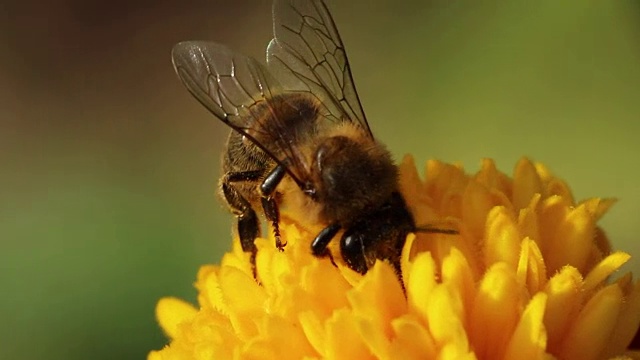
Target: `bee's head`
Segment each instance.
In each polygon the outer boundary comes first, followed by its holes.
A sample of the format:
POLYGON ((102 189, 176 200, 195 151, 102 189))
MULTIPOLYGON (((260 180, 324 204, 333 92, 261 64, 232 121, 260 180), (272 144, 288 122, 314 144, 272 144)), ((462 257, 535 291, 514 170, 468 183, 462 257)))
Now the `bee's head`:
POLYGON ((311 171, 315 192, 314 199, 323 206, 324 221, 331 222, 337 221, 342 224, 348 224, 356 217, 374 210, 390 197, 392 192, 397 189, 397 169, 393 162, 389 153, 384 147, 368 137, 358 138, 347 136, 339 135, 328 137, 318 144, 312 160, 311 171))

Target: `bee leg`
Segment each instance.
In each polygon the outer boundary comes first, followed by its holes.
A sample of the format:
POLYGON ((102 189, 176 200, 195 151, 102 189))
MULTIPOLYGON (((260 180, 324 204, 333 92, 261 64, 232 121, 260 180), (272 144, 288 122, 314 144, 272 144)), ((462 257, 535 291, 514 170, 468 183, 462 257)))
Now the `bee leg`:
POLYGON ((238 233, 243 251, 251 253, 250 258, 254 278, 257 279, 256 264, 256 259, 257 249, 254 242, 260 231, 259 221, 256 213, 249 203, 237 190, 233 185, 234 182, 249 181, 257 181, 263 172, 257 171, 248 171, 246 172, 230 172, 225 175, 222 181, 222 191, 225 199, 238 221, 238 233))
POLYGON ((311 244, 311 250, 313 255, 317 257, 329 257, 333 265, 337 267, 332 254, 328 247, 329 243, 335 236, 341 228, 340 224, 333 223, 323 229, 314 239, 311 244))
POLYGON ((285 168, 281 165, 279 165, 269 172, 260 186, 262 206, 267 220, 272 223, 277 249, 283 251, 285 244, 282 243, 279 228, 279 220, 280 216, 278 207, 273 194, 277 186, 282 180, 286 172, 285 168))

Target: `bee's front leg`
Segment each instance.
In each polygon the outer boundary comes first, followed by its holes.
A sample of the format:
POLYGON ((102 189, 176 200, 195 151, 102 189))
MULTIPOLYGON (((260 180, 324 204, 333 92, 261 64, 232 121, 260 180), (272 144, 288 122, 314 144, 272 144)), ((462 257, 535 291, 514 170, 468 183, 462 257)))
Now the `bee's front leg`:
POLYGON ((279 220, 280 216, 278 206, 273 195, 277 186, 282 180, 286 172, 285 168, 281 165, 277 165, 274 169, 269 172, 263 181, 260 187, 262 206, 267 220, 271 222, 273 227, 277 250, 283 251, 286 243, 283 244, 281 240, 279 228, 279 220))
POLYGON ((333 265, 337 267, 332 254, 328 246, 331 241, 340 230, 341 226, 335 223, 324 228, 314 239, 311 244, 311 250, 313 255, 317 257, 329 257, 333 265))

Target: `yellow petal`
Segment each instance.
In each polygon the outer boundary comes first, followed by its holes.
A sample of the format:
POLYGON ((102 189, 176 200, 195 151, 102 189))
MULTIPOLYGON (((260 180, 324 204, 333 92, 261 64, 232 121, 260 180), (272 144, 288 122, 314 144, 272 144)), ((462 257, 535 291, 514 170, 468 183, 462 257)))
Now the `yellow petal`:
POLYGON ((341 359, 349 360, 354 359, 373 359, 374 357, 363 340, 356 325, 356 321, 350 311, 344 309, 335 311, 332 317, 326 322, 326 358, 338 360, 341 359))
POLYGON ((378 358, 384 358, 388 356, 390 341, 393 331, 391 327, 392 320, 407 312, 407 301, 397 276, 391 265, 386 262, 377 261, 355 288, 349 292, 347 296, 352 307, 354 316, 358 318, 357 325, 364 341, 374 355, 378 358))
POLYGON ((462 201, 462 216, 466 224, 466 227, 477 237, 481 237, 485 232, 486 219, 487 215, 492 208, 498 204, 494 202, 488 189, 476 181, 470 181, 465 190, 462 201))
POLYGON ((356 320, 356 325, 361 338, 374 358, 379 359, 387 359, 391 357, 390 348, 391 340, 386 335, 383 328, 378 327, 366 318, 358 317, 356 320))
MULTIPOLYGON (((564 241, 564 239, 557 237, 558 230, 567 217, 568 209, 567 205, 563 202, 562 198, 558 196, 551 196, 551 197, 544 199, 540 205, 539 214, 538 212, 539 223, 542 224, 539 228, 540 233, 540 237, 536 239, 540 249, 545 259, 550 255, 555 242, 564 241)), ((550 273, 553 273, 559 270, 559 268, 551 268, 547 262, 547 268, 550 273)))
MULTIPOLYGON (((287 275, 293 272, 292 256, 276 250, 272 242, 265 239, 256 239, 256 244, 261 251, 258 251, 256 259, 256 266, 260 283, 265 290, 275 294, 283 290, 282 289, 292 285, 286 282, 293 280, 287 275)), ((251 280, 254 282, 251 275, 251 280)))
POLYGON ((589 255, 592 249, 595 225, 585 206, 582 205, 570 211, 562 211, 554 221, 557 227, 549 229, 554 234, 547 234, 546 252, 543 252, 547 266, 550 272, 554 272, 563 266, 569 264, 575 267, 582 273, 584 273, 589 255))
POLYGON ((178 328, 180 324, 193 318, 197 314, 197 310, 190 304, 180 299, 172 297, 161 298, 156 307, 156 317, 161 327, 170 338, 175 338, 178 332, 178 328))
POLYGON ((508 345, 504 359, 543 359, 545 356, 547 342, 546 331, 544 327, 543 320, 546 305, 547 295, 543 293, 537 293, 527 305, 508 345))
POLYGON ((542 182, 534 165, 529 159, 523 158, 517 164, 514 172, 513 191, 512 201, 515 209, 521 209, 526 207, 529 203, 531 198, 536 194, 541 194, 543 191, 542 182))
POLYGON ((219 284, 218 275, 220 268, 217 266, 206 265, 201 267, 198 272, 197 279, 195 286, 198 291, 198 302, 202 308, 207 309, 213 308, 222 313, 228 313, 228 309, 223 297, 222 291, 219 284))
MULTIPOLYGON (((634 282, 625 293, 624 301, 614 331, 612 332, 603 352, 602 357, 610 357, 623 353, 630 344, 640 325, 640 282, 634 282)), ((630 280, 630 276, 626 277, 630 280)))
POLYGON ((440 351, 438 359, 443 360, 474 360, 478 357, 471 351, 466 351, 455 344, 450 344, 445 345, 440 351))
POLYGON ((464 325, 464 309, 460 299, 453 296, 447 286, 440 284, 434 288, 428 300, 428 314, 429 324, 428 322, 429 331, 437 345, 441 347, 449 344, 453 344, 464 353, 469 352, 469 343, 464 325))
POLYGON ((405 289, 408 287, 408 283, 411 275, 411 269, 415 255, 413 251, 416 235, 413 233, 411 233, 406 236, 405 244, 402 249, 400 263, 401 267, 401 271, 403 275, 402 281, 405 289))
MULTIPOLYGON (((330 261, 316 261, 301 270, 301 281, 300 285, 308 298, 308 301, 313 301, 314 306, 308 308, 314 308, 317 313, 322 315, 322 321, 329 317, 334 309, 345 307, 348 303, 346 293, 352 287, 347 281, 341 271, 336 271, 330 261)), ((293 301, 300 301, 299 297, 293 301)))
POLYGON ((251 265, 249 261, 250 255, 249 253, 243 251, 238 237, 233 239, 232 246, 232 251, 224 254, 219 267, 226 266, 234 267, 248 274, 252 274, 252 270, 251 265))
POLYGON ((520 210, 518 216, 518 228, 520 233, 522 237, 528 237, 532 239, 540 239, 539 224, 538 214, 539 208, 538 208, 541 197, 539 194, 535 194, 532 198, 528 206, 520 210))
POLYGON ((295 360, 300 359, 306 356, 316 356, 318 355, 310 344, 301 328, 298 324, 292 323, 278 317, 265 317, 263 322, 260 325, 260 336, 249 341, 243 349, 242 358, 259 360, 264 359, 288 359, 295 360))
POLYGON ((395 335, 390 346, 390 354, 393 354, 392 359, 431 359, 436 357, 437 351, 434 340, 428 331, 421 325, 417 319, 409 315, 403 316, 392 321, 392 325, 395 335))
POLYGON ((541 290, 546 284, 546 269, 542 255, 535 242, 529 238, 525 238, 522 242, 517 270, 517 276, 520 283, 525 285, 530 294, 534 294, 541 290))
POLYGON ((243 271, 233 267, 225 266, 221 268, 219 277, 220 285, 224 298, 224 302, 229 310, 229 319, 240 337, 247 339, 253 337, 257 331, 257 325, 260 315, 264 314, 264 309, 266 297, 265 289, 256 283, 252 275, 248 275, 243 271))
POLYGON ((541 163, 535 163, 535 168, 537 173, 544 185, 542 194, 544 198, 555 196, 560 198, 566 206, 573 206, 575 203, 571 191, 564 181, 558 178, 554 177, 545 165, 541 163))
MULTIPOLYGON (((399 185, 401 189, 408 207, 413 214, 423 215, 423 211, 429 208, 424 205, 428 205, 426 193, 423 189, 424 187, 417 170, 413 157, 409 155, 406 155, 399 166, 399 170, 400 174, 399 179, 399 185)), ((422 223, 425 219, 416 217, 417 223, 422 223)), ((432 215, 434 214, 426 214, 426 216, 432 215)))
POLYGON ((614 272, 627 262, 632 257, 624 252, 616 252, 608 256, 594 267, 585 278, 584 283, 584 291, 588 292, 593 290, 610 276, 614 272))
POLYGON ((377 261, 374 265, 363 278, 359 285, 349 292, 347 296, 353 310, 354 315, 366 319, 370 322, 370 326, 381 329, 386 337, 391 337, 392 332, 391 325, 391 321, 396 318, 407 312, 407 301, 405 297, 404 292, 392 267, 387 262, 377 261))
POLYGON ((579 272, 573 267, 567 266, 549 280, 545 288, 545 292, 548 296, 546 310, 544 318, 544 323, 547 330, 549 352, 557 354, 561 343, 565 335, 573 320, 580 310, 583 297, 582 288, 582 278, 579 272))
POLYGON ((151 351, 147 356, 147 360, 162 360, 166 358, 164 355, 166 354, 167 350, 163 349, 162 351, 151 351))
POLYGON ((564 199, 566 204, 574 204, 574 199, 571 191, 569 187, 565 182, 560 179, 552 178, 546 185, 545 193, 547 197, 548 196, 557 195, 564 199))
POLYGON ((566 334, 559 353, 561 358, 566 359, 578 359, 582 360, 599 359, 600 355, 603 351, 616 323, 621 308, 622 300, 622 293, 619 287, 615 283, 602 289, 595 294, 586 304, 575 320, 572 326, 566 334))
POLYGON ((506 349, 507 342, 516 326, 522 307, 522 290, 518 285, 514 272, 505 263, 497 263, 488 269, 479 286, 471 314, 469 337, 478 358, 495 359, 502 358, 506 349))
MULTIPOLYGON (((582 273, 586 273, 586 264, 592 248, 595 226, 593 218, 584 205, 581 205, 570 211, 566 219, 566 225, 557 236, 561 242, 558 247, 552 247, 552 252, 556 251, 564 256, 563 260, 557 260, 559 265, 570 264, 578 269, 582 273)), ((554 258, 547 260, 553 262, 554 258)))
POLYGON ((326 357, 326 335, 323 323, 314 311, 306 311, 299 314, 299 320, 302 328, 309 342, 321 357, 326 357))
POLYGON ((428 324, 428 318, 429 304, 428 300, 431 292, 436 284, 435 263, 430 253, 419 253, 416 257, 410 267, 408 273, 407 294, 409 306, 412 312, 416 313, 424 325, 428 324))
POLYGON ((512 194, 512 180, 503 173, 497 170, 495 163, 492 159, 484 158, 481 162, 480 170, 472 178, 489 189, 493 189, 497 193, 505 195, 512 194))
POLYGON ((253 278, 235 268, 229 267, 222 267, 220 273, 220 285, 226 305, 231 309, 236 312, 244 313, 259 312, 263 309, 264 302, 266 296, 264 288, 257 284, 253 278))
POLYGON ((440 215, 443 216, 455 215, 459 217, 461 211, 462 193, 468 182, 468 178, 460 168, 452 165, 431 160, 427 162, 425 191, 433 201, 433 205, 440 209, 440 215))
POLYGON ((614 198, 592 198, 584 201, 580 204, 583 204, 596 221, 600 219, 618 200, 614 198))
POLYGON ((449 256, 444 259, 442 266, 442 282, 447 285, 451 292, 451 296, 460 299, 459 301, 463 304, 464 309, 471 309, 476 291, 476 287, 472 271, 467 261, 467 259, 458 249, 453 248, 449 256))
POLYGON ((488 267, 495 263, 503 262, 513 269, 517 269, 518 257, 520 249, 520 236, 514 220, 509 213, 504 207, 499 206, 492 209, 487 217, 486 234, 484 240, 485 245, 484 249, 485 264, 488 267))

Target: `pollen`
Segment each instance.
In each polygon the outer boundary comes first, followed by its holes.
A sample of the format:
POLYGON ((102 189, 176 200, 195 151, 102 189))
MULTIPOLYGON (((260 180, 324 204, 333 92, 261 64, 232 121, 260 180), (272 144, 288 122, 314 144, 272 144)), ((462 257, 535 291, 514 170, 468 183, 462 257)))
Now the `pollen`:
POLYGON ((161 298, 156 309, 157 320, 170 341, 163 349, 150 352, 147 359, 440 359, 580 359, 639 358, 628 347, 640 324, 640 283, 629 274, 616 273, 630 259, 630 255, 612 248, 598 221, 616 201, 593 197, 576 203, 567 184, 554 176, 545 166, 522 158, 511 175, 498 171, 493 160, 484 160, 477 174, 467 174, 460 166, 434 161, 427 162, 425 180, 421 179, 411 157, 406 157, 400 166, 400 188, 417 224, 452 224, 458 231, 458 235, 422 233, 408 235, 402 254, 400 278, 388 262, 379 261, 363 276, 341 263, 313 257, 308 246, 314 235, 311 225, 283 216, 281 235, 287 246, 284 252, 277 251, 271 239, 256 239, 258 250, 256 261, 258 283, 254 278, 248 253, 243 252, 237 239, 233 239, 233 249, 224 255, 219 265, 203 265, 197 276, 198 304, 192 305, 175 298, 161 298))

